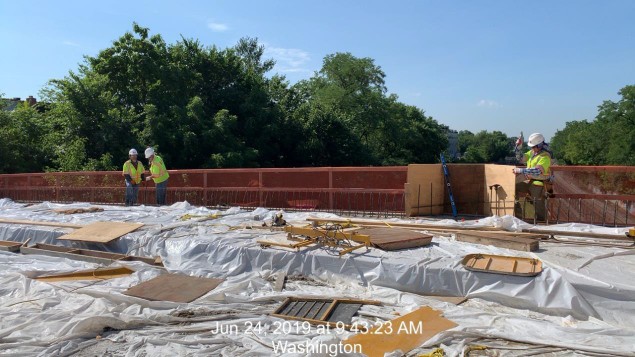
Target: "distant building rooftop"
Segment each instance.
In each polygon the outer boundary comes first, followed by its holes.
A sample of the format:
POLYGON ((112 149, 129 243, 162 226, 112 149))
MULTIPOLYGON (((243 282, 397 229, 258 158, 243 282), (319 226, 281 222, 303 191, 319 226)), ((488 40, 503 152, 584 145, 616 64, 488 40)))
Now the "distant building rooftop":
POLYGON ((26 101, 31 106, 33 106, 37 104, 37 99, 32 96, 27 97, 24 101, 19 98, 20 97, 8 98, 0 98, 0 102, 1 100, 2 104, 0 107, 4 110, 8 111, 12 111, 16 109, 18 105, 26 101))

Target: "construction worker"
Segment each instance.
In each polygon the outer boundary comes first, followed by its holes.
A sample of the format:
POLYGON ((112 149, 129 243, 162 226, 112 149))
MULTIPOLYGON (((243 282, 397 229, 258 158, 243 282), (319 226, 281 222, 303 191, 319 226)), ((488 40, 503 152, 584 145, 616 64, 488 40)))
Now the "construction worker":
POLYGON ((136 204, 138 195, 139 185, 144 179, 145 175, 144 173, 145 169, 142 163, 137 160, 138 154, 135 148, 129 150, 129 159, 124 163, 122 175, 125 177, 126 188, 125 199, 125 206, 131 206, 136 204))
POLYGON ((151 179, 155 182, 156 186, 156 200, 158 205, 165 205, 166 200, 167 186, 169 175, 167 171, 166 167, 161 157, 155 154, 153 148, 149 147, 145 150, 145 157, 149 160, 150 170, 151 175, 146 177, 146 181, 149 181, 151 179))
MULTIPOLYGON (((521 163, 527 163, 527 168, 514 168, 513 171, 515 175, 524 175, 524 180, 517 180, 516 187, 517 198, 528 194, 531 198, 531 203, 534 207, 535 217, 536 220, 544 221, 546 216, 546 205, 545 200, 547 192, 551 193, 551 182, 552 178, 551 171, 551 165, 552 153, 542 134, 538 133, 532 133, 528 139, 528 145, 530 150, 520 157, 517 157, 521 163)), ((524 216, 523 211, 526 206, 526 201, 523 205, 517 204, 516 209, 516 216, 524 216)))

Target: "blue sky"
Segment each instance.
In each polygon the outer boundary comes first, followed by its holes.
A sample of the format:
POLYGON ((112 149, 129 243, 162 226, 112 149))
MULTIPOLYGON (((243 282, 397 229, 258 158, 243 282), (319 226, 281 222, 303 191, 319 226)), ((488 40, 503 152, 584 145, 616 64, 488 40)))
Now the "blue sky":
POLYGON ((177 41, 180 37, 197 38, 206 45, 232 46, 243 36, 257 37, 267 48, 267 56, 277 60, 275 71, 285 75, 292 82, 309 77, 321 67, 323 56, 346 50, 359 57, 371 57, 384 71, 389 92, 397 94, 403 102, 421 107, 429 115, 456 130, 499 130, 511 135, 541 131, 549 138, 568 121, 594 118, 599 104, 606 100, 618 100, 618 89, 635 82, 635 0, 512 1, 508 0, 439 1, 299 1, 34 1, 24 2, 0 0, 0 92, 9 97, 35 96, 49 79, 63 77, 83 60, 83 55, 95 55, 132 27, 133 20, 163 36, 167 42, 177 41))

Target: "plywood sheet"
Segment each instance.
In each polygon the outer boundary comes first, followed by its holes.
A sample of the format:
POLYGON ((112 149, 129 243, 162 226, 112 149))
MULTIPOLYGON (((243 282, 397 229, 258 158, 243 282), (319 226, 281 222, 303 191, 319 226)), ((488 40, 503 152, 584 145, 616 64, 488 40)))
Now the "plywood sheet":
POLYGON ((425 306, 399 318, 392 320, 381 326, 376 327, 365 333, 361 333, 351 337, 344 341, 345 344, 354 345, 360 344, 362 348, 362 353, 370 357, 383 357, 385 353, 389 353, 398 349, 406 353, 419 346, 440 332, 457 326, 457 324, 441 316, 441 312, 425 306))
POLYGON ((442 213, 444 202, 444 192, 445 186, 443 172, 440 164, 414 164, 408 165, 407 180, 405 187, 405 200, 406 216, 431 215, 438 215, 442 213))
POLYGON ((481 232, 471 232, 465 231, 455 233, 457 241, 479 244, 490 245, 502 248, 524 251, 535 251, 539 249, 539 239, 529 238, 521 236, 517 236, 512 233, 508 234, 481 232))
POLYGON ((194 301, 220 285, 225 280, 219 279, 195 277, 177 274, 164 274, 155 278, 132 287, 125 291, 124 294, 141 298, 153 301, 168 301, 185 303, 194 301))
POLYGON ((104 280, 127 276, 133 273, 134 271, 125 267, 117 267, 115 268, 105 268, 86 270, 70 273, 54 274, 33 278, 36 280, 47 282, 72 281, 75 280, 104 280))
POLYGON ((397 228, 364 228, 358 230, 359 233, 365 235, 369 235, 372 245, 383 250, 395 250, 419 247, 428 245, 431 243, 433 236, 429 234, 421 233, 409 229, 397 228))
POLYGON ((485 215, 496 215, 500 216, 507 215, 513 215, 514 211, 514 203, 516 176, 512 173, 513 165, 503 165, 485 164, 485 196, 483 202, 485 202, 484 211, 485 215), (496 189, 493 187, 490 191, 490 186, 499 185, 496 189))
POLYGON ((493 273, 509 275, 526 276, 534 276, 540 274, 542 270, 542 262, 537 259, 518 257, 502 256, 498 255, 476 254, 470 254, 465 256, 462 262, 465 268, 469 270, 489 273, 493 273))
POLYGON ((99 243, 107 243, 137 229, 144 225, 141 223, 113 222, 94 222, 74 231, 74 232, 56 238, 62 240, 68 240, 83 241, 99 243))

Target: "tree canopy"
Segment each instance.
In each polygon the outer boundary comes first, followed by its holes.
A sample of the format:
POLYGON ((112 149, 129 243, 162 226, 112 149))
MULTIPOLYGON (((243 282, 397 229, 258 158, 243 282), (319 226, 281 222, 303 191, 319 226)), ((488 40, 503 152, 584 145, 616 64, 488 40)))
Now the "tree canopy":
MULTIPOLYGON (((95 56, 87 56, 84 62, 63 78, 53 79, 41 92, 42 101, 33 108, 24 102, 11 111, 0 110, 0 173, 52 170, 68 171, 119 169, 131 147, 141 150, 152 145, 164 158, 169 168, 292 167, 308 166, 401 165, 412 163, 434 163, 448 145, 448 127, 427 116, 422 109, 400 102, 397 96, 388 92, 384 71, 373 59, 357 57, 345 51, 324 56, 322 67, 309 78, 292 84, 283 76, 273 72, 275 61, 265 58, 265 49, 256 38, 242 37, 235 46, 222 49, 215 46, 205 46, 195 39, 182 38, 174 43, 166 43, 160 35, 134 23, 132 29, 95 56)), ((620 91, 622 98, 619 102, 606 101, 600 107, 595 121, 570 121, 553 139, 552 148, 560 162, 570 164, 635 164, 635 86, 627 86, 620 91)), ((458 132, 459 162, 503 162, 512 154, 514 139, 498 131, 458 132)))
POLYGON ((271 167, 331 165, 385 165, 435 161, 441 151, 447 146, 446 127, 426 115, 421 109, 399 102, 396 96, 387 93, 384 71, 369 58, 359 58, 349 53, 335 53, 325 57, 322 68, 310 78, 291 85, 284 76, 271 73, 276 62, 264 57, 265 49, 256 38, 242 38, 235 46, 223 49, 202 45, 198 40, 183 38, 172 44, 166 43, 161 36, 135 23, 132 29, 63 78, 51 80, 42 91, 43 101, 49 104, 43 113, 27 107, 0 114, 3 159, 0 171, 5 172, 52 170, 97 170, 118 169, 126 158, 129 149, 151 146, 160 152, 170 168, 271 167), (19 159, 18 152, 29 152, 19 159), (25 150, 34 147, 44 150, 25 150))
POLYGON ((598 108, 598 113, 594 121, 585 121, 587 120, 567 122, 565 128, 556 132, 551 144, 553 150, 560 163, 578 165, 635 165, 635 85, 627 85, 619 91, 621 98, 618 102, 605 101, 598 108))

